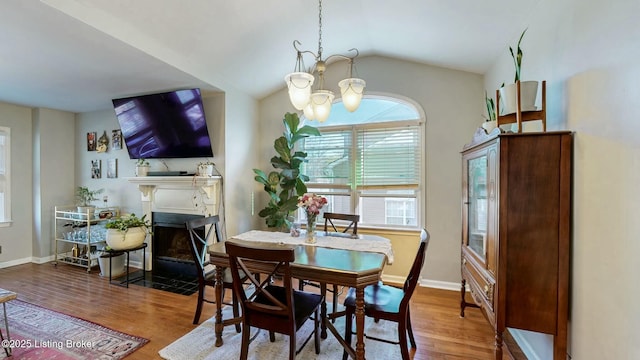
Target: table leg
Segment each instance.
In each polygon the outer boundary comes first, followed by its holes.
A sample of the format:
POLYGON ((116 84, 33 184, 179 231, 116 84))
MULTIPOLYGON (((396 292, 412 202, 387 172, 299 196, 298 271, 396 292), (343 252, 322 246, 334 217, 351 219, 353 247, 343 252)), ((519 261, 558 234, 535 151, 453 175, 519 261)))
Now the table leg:
POLYGON ((355 351, 357 360, 365 360, 364 328, 365 322, 364 299, 364 287, 357 287, 356 290, 355 310, 356 330, 356 337, 357 339, 355 351))
POLYGON ((215 333, 216 337, 215 346, 219 347, 223 345, 222 334, 224 327, 222 323, 222 305, 223 283, 223 274, 224 270, 221 266, 216 266, 215 277, 216 277, 215 290, 216 317, 215 326, 215 333))
MULTIPOLYGON (((7 336, 7 340, 10 342, 4 348, 7 357, 11 356, 12 352, 12 347, 11 349, 10 343, 11 337, 10 337, 8 321, 7 317, 6 306, 6 301, 1 304, 3 305, 4 317, 5 327, 7 336)), ((0 330, 0 337, 2 337, 2 333, 0 330)), ((4 340, 3 343, 4 345, 4 340)))

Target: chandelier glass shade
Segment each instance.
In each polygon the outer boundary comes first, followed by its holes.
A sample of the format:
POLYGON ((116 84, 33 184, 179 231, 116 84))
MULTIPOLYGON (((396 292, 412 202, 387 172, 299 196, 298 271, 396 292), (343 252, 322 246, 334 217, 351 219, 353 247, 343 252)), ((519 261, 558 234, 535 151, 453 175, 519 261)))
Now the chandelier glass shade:
POLYGON ((297 47, 302 44, 296 40, 292 43, 297 53, 296 67, 293 72, 284 77, 288 87, 288 92, 291 103, 298 110, 303 110, 305 117, 310 120, 317 120, 323 123, 329 116, 335 95, 330 91, 324 89, 324 73, 326 69, 326 61, 335 57, 349 60, 349 77, 339 82, 343 103, 346 109, 351 112, 355 111, 360 105, 366 83, 363 79, 352 77, 354 59, 360 54, 355 48, 348 51, 355 51, 355 55, 347 56, 338 54, 329 56, 325 59, 322 58, 322 0, 319 0, 319 31, 318 52, 304 51, 297 47), (315 63, 307 72, 304 68, 303 57, 304 52, 313 55, 315 63), (313 92, 314 81, 317 85, 317 89, 313 92), (316 73, 319 81, 315 82, 316 73))
POLYGON ((288 88, 290 100, 294 107, 298 110, 303 110, 306 105, 309 104, 311 93, 311 89, 314 82, 314 76, 305 72, 295 72, 287 75, 285 78, 288 88))

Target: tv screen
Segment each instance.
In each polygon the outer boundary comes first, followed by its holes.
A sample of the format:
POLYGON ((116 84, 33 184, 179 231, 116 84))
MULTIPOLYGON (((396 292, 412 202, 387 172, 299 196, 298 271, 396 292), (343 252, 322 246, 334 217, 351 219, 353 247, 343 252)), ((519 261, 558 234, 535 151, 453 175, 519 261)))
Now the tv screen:
POLYGON ((196 89, 187 89, 155 94, 116 99, 112 100, 121 131, 131 159, 212 157, 213 155, 200 90, 196 89))

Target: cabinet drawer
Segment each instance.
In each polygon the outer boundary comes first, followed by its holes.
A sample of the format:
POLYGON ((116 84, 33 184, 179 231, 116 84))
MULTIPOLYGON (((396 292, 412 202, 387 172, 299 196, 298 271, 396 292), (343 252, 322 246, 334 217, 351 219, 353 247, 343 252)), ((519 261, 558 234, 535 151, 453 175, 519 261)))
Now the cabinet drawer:
POLYGON ((480 271, 468 260, 465 258, 463 261, 463 276, 469 285, 473 299, 478 305, 487 307, 492 313, 494 309, 494 297, 495 281, 482 275, 480 271))

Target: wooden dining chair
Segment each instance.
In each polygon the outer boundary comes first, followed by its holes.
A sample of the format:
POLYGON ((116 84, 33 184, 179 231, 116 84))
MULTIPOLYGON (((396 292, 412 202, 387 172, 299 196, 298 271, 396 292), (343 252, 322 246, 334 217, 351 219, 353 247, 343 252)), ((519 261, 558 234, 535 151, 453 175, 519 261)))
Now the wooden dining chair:
MULTIPOLYGON (((421 270, 424 264, 426 252, 430 237, 426 229, 422 229, 420 236, 420 244, 412 266, 402 289, 379 283, 365 288, 364 300, 365 316, 371 317, 375 319, 382 319, 398 323, 398 332, 399 341, 395 342, 387 339, 381 339, 373 337, 366 337, 371 339, 400 345, 402 360, 409 360, 409 354, 407 340, 407 333, 412 347, 416 349, 416 345, 411 325, 409 302, 416 287, 419 279, 421 270)), ((355 312, 355 289, 349 289, 344 304, 346 309, 345 332, 345 340, 347 344, 351 344, 353 316, 355 312)), ((343 354, 343 360, 347 358, 346 350, 343 354)))
MULTIPOLYGON (((360 216, 356 214, 349 214, 327 212, 323 213, 324 220, 324 232, 326 233, 332 230, 335 232, 340 232, 333 221, 336 220, 348 221, 348 226, 344 227, 341 232, 346 233, 351 232, 353 237, 357 237, 358 224, 360 216)), ((341 291, 337 285, 333 285, 331 289, 327 289, 326 291, 333 294, 332 297, 332 306, 333 314, 337 314, 337 308, 341 291)), ((318 287, 321 286, 301 279, 299 289, 303 290, 305 285, 310 285, 318 287)), ((331 322, 335 322, 335 317, 333 317, 331 322)))
MULTIPOLYGON (((198 299, 193 324, 198 324, 201 315, 203 303, 215 303, 214 300, 205 299, 205 294, 206 286, 215 287, 215 267, 209 263, 207 255, 207 247, 214 242, 223 241, 219 227, 219 216, 209 216, 186 221, 186 227, 189 233, 190 239, 189 244, 192 256, 194 260, 198 279, 198 299)), ((224 289, 233 289, 232 281, 233 281, 229 268, 224 269, 222 288, 223 286, 223 294, 222 298, 224 298, 224 289)), ((239 317, 239 304, 236 296, 232 293, 232 304, 234 317, 239 317)), ((236 324, 236 331, 240 333, 240 324, 236 324)))
POLYGON ((320 320, 319 307, 322 302, 322 296, 317 294, 294 290, 292 286, 292 281, 290 263, 295 260, 294 249, 289 247, 275 246, 246 246, 232 242, 226 242, 225 246, 229 259, 231 272, 234 282, 234 291, 240 300, 243 314, 241 360, 247 359, 250 340, 251 327, 268 330, 271 342, 275 341, 275 333, 289 335, 289 359, 294 359, 310 338, 314 335, 315 353, 320 354, 320 341, 319 330, 320 320), (299 350, 296 350, 297 343, 296 333, 312 315, 315 328, 311 336, 304 341, 299 350), (267 274, 264 281, 253 275, 247 277, 252 286, 245 288, 241 285, 240 278, 242 273, 250 274, 251 264, 259 264, 262 273, 267 274), (271 279, 276 275, 281 276, 282 286, 275 285, 271 279))
POLYGON ((324 231, 327 232, 329 231, 329 224, 334 232, 340 232, 336 226, 333 221, 336 220, 341 220, 349 222, 347 226, 343 228, 342 233, 348 233, 350 230, 353 236, 357 235, 357 228, 360 216, 356 214, 345 214, 339 213, 325 212, 323 215, 325 221, 324 224, 324 231))

